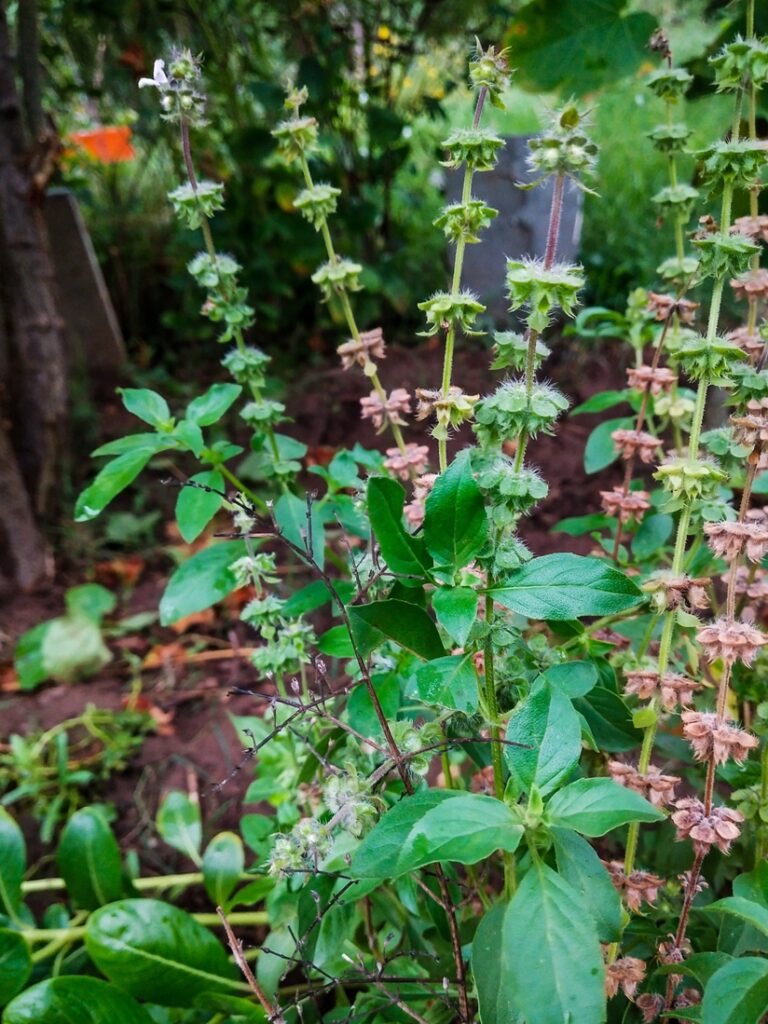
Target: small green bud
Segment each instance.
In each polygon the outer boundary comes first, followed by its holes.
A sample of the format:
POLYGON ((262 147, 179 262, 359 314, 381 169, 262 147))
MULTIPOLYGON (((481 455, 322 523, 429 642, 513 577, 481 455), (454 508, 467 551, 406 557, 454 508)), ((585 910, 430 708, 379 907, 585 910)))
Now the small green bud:
POLYGON ((418 308, 425 312, 428 326, 427 331, 419 333, 430 334, 442 329, 446 330, 452 327, 459 329, 466 335, 475 336, 483 333, 472 328, 479 313, 484 312, 486 307, 479 302, 474 294, 468 291, 458 293, 438 292, 429 299, 417 304, 418 308))
POLYGON ((318 183, 311 188, 307 188, 301 191, 294 200, 294 205, 309 222, 318 230, 335 211, 337 204, 337 197, 341 194, 341 190, 325 183, 318 183))
POLYGON ((482 200, 471 199, 466 203, 458 203, 445 207, 440 216, 433 222, 436 227, 443 229, 446 236, 453 244, 462 239, 465 243, 476 243, 480 241, 478 233, 489 225, 499 212, 486 204, 482 200))
POLYGON ((550 432, 557 418, 568 406, 568 401, 556 388, 544 383, 534 383, 529 399, 528 391, 524 380, 509 380, 502 383, 494 393, 481 401, 475 409, 475 431, 481 446, 500 445, 505 441, 517 438, 524 433, 534 438, 540 431, 550 432))
POLYGON ((663 216, 674 216, 680 218, 682 223, 686 223, 690 218, 699 196, 699 191, 690 186, 684 184, 675 186, 668 186, 662 189, 653 196, 651 201, 659 208, 659 213, 663 216))
POLYGON ((664 67, 647 76, 646 83, 656 96, 668 103, 678 102, 687 92, 693 80, 693 76, 681 68, 668 68, 664 67))
POLYGON ((721 337, 710 339, 700 336, 687 339, 675 350, 672 357, 675 365, 682 367, 688 377, 694 380, 704 380, 717 385, 729 385, 731 381, 731 372, 734 365, 748 358, 746 352, 730 339, 721 337))
MULTIPOLYGON (((524 335, 510 331, 496 331, 494 335, 494 344, 493 349, 494 359, 490 368, 496 370, 509 368, 520 372, 525 368, 528 357, 528 342, 524 335)), ((534 363, 534 368, 538 368, 548 356, 550 352, 549 348, 538 339, 535 344, 534 363)))
POLYGON ((714 68, 718 92, 746 89, 752 84, 758 90, 768 83, 768 41, 756 38, 746 40, 740 36, 732 42, 724 46, 719 53, 709 60, 714 68))
POLYGON ((713 233, 700 238, 694 238, 692 243, 699 252, 698 275, 702 278, 710 277, 719 278, 734 278, 748 269, 751 257, 760 252, 760 247, 752 242, 747 236, 727 233, 713 233))
POLYGON ((704 160, 702 178, 705 185, 713 191, 721 189, 724 183, 731 183, 734 188, 747 189, 754 186, 760 175, 761 170, 766 164, 766 150, 762 142, 750 139, 736 141, 720 141, 696 154, 704 160))
POLYGON ((578 292, 584 287, 584 278, 581 266, 557 263, 546 269, 541 261, 533 259, 507 260, 506 280, 511 311, 526 306, 530 311, 526 320, 531 328, 538 331, 544 330, 548 324, 550 315, 558 307, 568 316, 572 316, 576 305, 578 292))
POLYGON ((205 180, 197 183, 196 189, 189 183, 185 183, 168 193, 168 197, 172 204, 175 212, 185 226, 193 230, 199 228, 205 219, 210 219, 216 211, 223 209, 224 205, 223 197, 224 189, 223 184, 205 180))
POLYGON ((484 51, 477 39, 476 44, 476 53, 470 65, 469 73, 472 86, 477 90, 485 88, 492 105, 504 110, 504 104, 501 96, 508 83, 508 68, 506 56, 507 50, 502 50, 497 52, 493 46, 484 51))
POLYGON ((344 258, 338 258, 322 264, 312 276, 312 281, 319 286, 326 302, 334 295, 339 295, 345 292, 352 292, 360 290, 359 276, 363 269, 360 264, 344 258))
POLYGON ((457 168, 464 164, 473 171, 490 171, 496 166, 498 150, 503 147, 505 141, 489 129, 477 127, 468 129, 456 129, 440 145, 447 150, 449 155, 447 160, 441 162, 444 167, 457 168))
POLYGON ((667 125, 659 125, 646 134, 653 143, 655 148, 666 155, 679 154, 684 152, 686 143, 693 132, 684 122, 667 125))
POLYGON ((300 117, 296 116, 281 122, 270 133, 278 140, 278 151, 286 160, 291 161, 300 157, 313 149, 316 143, 318 131, 316 119, 310 116, 300 117))
POLYGON ((692 460, 685 457, 675 457, 663 463, 654 474, 654 478, 660 481, 666 490, 674 497, 688 500, 713 497, 718 485, 728 478, 714 463, 703 459, 692 460))

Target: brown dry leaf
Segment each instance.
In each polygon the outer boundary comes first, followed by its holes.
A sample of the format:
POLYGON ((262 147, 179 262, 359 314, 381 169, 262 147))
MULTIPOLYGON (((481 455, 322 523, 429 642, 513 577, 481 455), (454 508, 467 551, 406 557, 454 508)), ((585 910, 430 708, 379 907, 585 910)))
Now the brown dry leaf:
POLYGON ((17 673, 12 664, 4 667, 0 668, 0 691, 5 692, 15 692, 20 689, 18 677, 17 673))
POLYGON ((186 659, 186 652, 182 644, 178 641, 173 641, 166 644, 158 644, 152 647, 142 663, 142 668, 147 669, 154 669, 161 668, 170 661, 177 666, 183 665, 186 659))
POLYGON ((128 587, 132 587, 137 583, 145 568, 145 560, 140 556, 135 554, 117 557, 113 559, 97 562, 94 568, 96 581, 102 585, 109 588, 118 585, 128 587))
POLYGON ((155 732, 162 736, 174 736, 176 732, 172 724, 176 712, 162 709, 143 694, 135 696, 126 697, 122 703, 127 710, 143 712, 153 720, 155 732))
POLYGON ((177 620, 169 626, 178 636, 195 626, 212 626, 215 621, 215 614, 213 608, 209 608, 201 611, 192 613, 177 620))

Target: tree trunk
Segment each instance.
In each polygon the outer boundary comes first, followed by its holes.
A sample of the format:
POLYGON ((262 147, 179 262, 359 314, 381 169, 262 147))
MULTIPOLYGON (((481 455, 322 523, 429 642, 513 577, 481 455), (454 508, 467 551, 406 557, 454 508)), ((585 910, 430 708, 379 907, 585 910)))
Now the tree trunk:
POLYGON ((5 535, 0 544, 12 553, 14 579, 27 588, 40 578, 45 561, 44 544, 37 524, 54 507, 66 417, 66 362, 62 322, 56 308, 53 271, 42 212, 42 183, 36 176, 37 140, 29 147, 23 123, 20 97, 16 85, 16 70, 4 0, 0 0, 0 282, 0 302, 5 338, 5 393, 0 396, 3 438, 0 444, 0 502, 3 506, 0 525, 5 535), (26 504, 18 489, 21 480, 27 493, 26 504))

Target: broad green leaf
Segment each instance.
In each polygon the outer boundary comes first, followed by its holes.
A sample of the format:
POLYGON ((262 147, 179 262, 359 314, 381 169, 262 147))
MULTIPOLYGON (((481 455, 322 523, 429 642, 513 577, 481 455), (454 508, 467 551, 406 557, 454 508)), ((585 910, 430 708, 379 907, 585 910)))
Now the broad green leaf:
POLYGON ((736 876, 732 883, 733 895, 752 900, 768 908, 768 862, 762 860, 753 870, 736 876))
MULTIPOLYGON (((347 704, 347 712, 350 726, 364 735, 380 742, 384 739, 382 728, 366 685, 357 684, 353 689, 347 704)), ((372 683, 386 719, 395 720, 401 701, 401 690, 399 677, 394 673, 373 676, 372 683)))
POLYGON ((168 404, 162 396, 149 389, 136 389, 127 388, 118 389, 124 406, 130 413, 157 428, 166 428, 170 426, 172 418, 168 404))
POLYGON ((604 421, 594 428, 589 436, 584 449, 584 468, 586 473, 592 474, 606 468, 618 459, 620 454, 613 442, 611 435, 615 430, 631 428, 634 421, 626 417, 604 421))
POLYGON ((354 658, 354 648, 346 626, 342 624, 332 627, 319 637, 317 647, 319 652, 333 657, 344 658, 354 658))
POLYGON ((607 778, 578 779, 555 793, 547 805, 546 816, 550 825, 571 829, 592 837, 601 836, 615 828, 632 821, 653 822, 664 820, 666 815, 637 793, 607 778))
POLYGON ((121 455, 138 450, 145 450, 155 454, 174 446, 168 435, 147 432, 132 434, 116 439, 101 446, 91 452, 92 457, 121 455))
POLYGON ((85 947, 97 968, 120 989, 145 1000, 165 1006, 191 1006, 198 995, 206 991, 224 991, 234 994, 248 987, 235 980, 237 974, 224 949, 213 934, 180 909, 158 900, 136 899, 119 901, 95 911, 86 924, 85 947))
POLYGON ((201 428, 195 423, 185 420, 181 420, 175 427, 171 436, 181 443, 182 447, 187 448, 196 458, 200 459, 205 448, 205 443, 201 428))
POLYGON ((19 638, 14 651, 14 665, 19 681, 20 690, 33 690, 48 678, 48 672, 44 662, 43 647, 46 635, 51 625, 51 621, 40 623, 30 629, 19 638))
POLYGON ((116 597, 111 591, 98 584, 90 583, 70 588, 65 595, 65 602, 68 612, 73 615, 82 615, 99 623, 103 617, 113 611, 118 603, 116 597))
POLYGON ((71 614, 51 620, 48 624, 48 628, 42 636, 41 653, 45 677, 68 683, 95 674, 112 659, 111 653, 104 643, 100 627, 92 618, 79 614, 71 614))
POLYGON ((603 942, 620 941, 622 928, 621 924, 622 910, 618 893, 606 869, 595 851, 588 842, 576 833, 567 829, 555 827, 551 829, 559 875, 579 893, 594 918, 599 939, 603 942))
POLYGON ((401 600, 387 599, 364 605, 353 605, 348 607, 348 613, 357 645, 364 657, 385 641, 390 640, 424 660, 428 661, 441 657, 445 653, 435 624, 426 612, 417 606, 401 600))
POLYGON ((602 953, 593 918, 579 892, 545 864, 537 861, 526 874, 506 910, 502 933, 501 980, 505 990, 504 1002, 522 1016, 527 1024, 563 1024, 568 1021, 580 1024, 602 1024, 605 1018, 604 973, 602 953))
POLYGON ((496 602, 527 618, 543 620, 570 620, 585 616, 601 616, 614 614, 625 610, 640 602, 642 595, 636 584, 620 571, 597 559, 567 553, 547 555, 534 559, 510 575, 503 586, 489 591, 496 602))
POLYGON ((403 523, 403 509, 405 501, 405 491, 399 483, 388 478, 373 477, 368 480, 367 498, 370 521, 384 560, 393 572, 421 577, 427 573, 432 564, 422 538, 411 536, 405 529, 403 523))
POLYGON ((84 522, 94 518, 123 490, 135 479, 154 454, 153 450, 144 448, 127 452, 110 461, 102 468, 93 481, 79 496, 76 502, 74 517, 76 522, 84 522))
MULTIPOLYGON (((200 534, 220 508, 224 500, 221 495, 193 486, 185 486, 180 489, 177 499, 175 513, 180 533, 187 543, 192 543, 200 534)), ((210 488, 214 491, 222 491, 224 487, 224 480, 218 469, 199 473, 190 478, 190 482, 210 488)))
POLYGON ((503 934, 507 904, 497 903, 482 918, 473 939, 471 961, 473 975, 477 990, 481 1024, 513 1024, 517 1019, 510 1002, 509 986, 505 982, 506 967, 503 934))
MULTIPOLYGON (((286 617, 294 617, 312 612, 330 602, 332 598, 330 591, 322 580, 316 580, 290 594, 282 609, 286 617)), ((353 597, 355 590, 354 584, 348 581, 340 580, 334 580, 334 587, 342 601, 346 602, 353 597)))
POLYGON ((163 840, 170 846, 186 855, 197 865, 201 865, 200 849, 202 840, 202 826, 199 804, 191 799, 185 792, 178 790, 171 790, 165 796, 157 812, 157 828, 163 840))
POLYGON ((595 394, 572 410, 570 414, 573 415, 602 412, 617 405, 627 402, 631 393, 626 390, 617 391, 615 390, 607 390, 595 394))
POLYGON ((0 927, 0 1006, 4 1006, 24 987, 32 971, 32 964, 29 946, 20 932, 0 927))
POLYGON ((632 541, 632 552, 637 559, 644 559, 650 557, 658 553, 671 536, 674 523, 672 516, 664 513, 658 513, 644 517, 637 530, 632 541))
POLYGON ((757 1024, 768 1011, 768 960, 756 957, 743 957, 726 964, 713 974, 706 986, 702 1002, 702 1024, 757 1024))
POLYGON ((181 618, 209 607, 229 594, 236 588, 237 582, 229 567, 247 552, 243 541, 223 541, 212 545, 196 553, 178 567, 171 577, 162 596, 159 607, 161 624, 167 626, 181 618))
POLYGON ((458 454, 449 467, 437 479, 425 502, 424 535, 427 549, 437 564, 459 569, 467 565, 485 545, 487 538, 487 519, 482 494, 472 475, 469 449, 458 454))
POLYGON ((552 688, 559 690, 571 699, 582 696, 592 690, 598 681, 598 673, 594 663, 586 661, 576 661, 552 666, 543 673, 543 677, 552 688))
POLYGON ((768 935, 768 909, 760 904, 740 896, 722 898, 702 909, 707 913, 716 914, 723 914, 735 917, 755 928, 763 934, 768 935))
POLYGON ((240 385, 229 383, 215 383, 204 394, 192 400, 187 407, 184 418, 200 426, 208 426, 218 421, 240 395, 243 389, 240 385))
POLYGON ((102 980, 86 976, 71 975, 58 977, 41 982, 28 989, 18 996, 6 1007, 2 1018, 3 1024, 118 1024, 152 1024, 152 1019, 144 1008, 118 988, 102 980))
POLYGON ((279 528, 288 540, 298 547, 302 553, 306 551, 309 540, 309 534, 311 530, 311 544, 312 556, 321 569, 324 565, 325 547, 323 521, 318 506, 313 503, 310 507, 310 516, 308 521, 308 506, 306 501, 291 493, 285 493, 276 501, 274 508, 275 519, 279 528))
POLYGON ((438 622, 458 646, 463 647, 469 635, 471 629, 476 619, 479 596, 476 591, 468 587, 448 587, 435 590, 432 596, 432 606, 438 622))
POLYGON ((559 690, 542 684, 515 708, 509 722, 506 735, 508 741, 527 746, 504 746, 504 754, 511 775, 520 788, 528 792, 535 783, 544 796, 555 788, 573 771, 579 760, 581 751, 581 724, 569 698, 559 690))
POLYGON ((605 515, 597 513, 583 516, 571 517, 561 520, 552 527, 552 532, 562 532, 572 536, 580 536, 595 531, 601 530, 612 524, 613 520, 609 517, 605 515))
POLYGON ((266 1014, 262 1007, 246 998, 217 993, 206 992, 196 998, 195 1007, 212 1011, 218 1011, 223 1017, 212 1016, 210 1020, 211 1024, 220 1019, 241 1024, 269 1024, 266 1014))
POLYGON ((103 814, 96 808, 87 807, 78 811, 70 818, 62 832, 57 852, 57 862, 59 870, 66 883, 68 895, 76 906, 91 910, 121 898, 124 894, 123 870, 119 846, 103 814))
POLYGON ((470 652, 466 655, 446 656, 429 662, 418 669, 415 678, 419 697, 427 703, 472 714, 478 709, 478 685, 473 656, 470 652))
POLYGON ((630 709, 618 694, 604 686, 597 685, 588 694, 574 701, 574 707, 584 718, 599 748, 609 752, 626 752, 639 746, 642 740, 642 733, 633 726, 630 709))
POLYGON ((17 922, 22 902, 21 885, 26 867, 26 847, 23 835, 17 823, 4 808, 0 807, 0 913, 17 922))
POLYGON ((523 87, 536 92, 560 91, 565 96, 572 94, 579 96, 596 91, 605 85, 632 74, 647 57, 647 42, 657 25, 656 18, 643 11, 627 11, 627 0, 534 0, 521 8, 510 26, 510 37, 515 40, 516 79, 523 87))
POLYGON ((203 856, 202 867, 204 886, 209 897, 215 906, 223 906, 232 894, 244 869, 245 861, 242 841, 236 833, 224 831, 214 836, 206 848, 203 856))
POLYGON ((524 831, 508 806, 494 798, 455 791, 430 789, 405 797, 384 815, 356 850, 353 856, 350 873, 355 878, 393 878, 435 862, 456 862, 464 864, 474 864, 499 849, 514 852, 524 831))
POLYGON ((734 958, 729 954, 719 951, 693 953, 680 964, 666 964, 657 968, 657 973, 667 975, 677 973, 694 978, 704 988, 712 976, 725 965, 731 963, 734 958))

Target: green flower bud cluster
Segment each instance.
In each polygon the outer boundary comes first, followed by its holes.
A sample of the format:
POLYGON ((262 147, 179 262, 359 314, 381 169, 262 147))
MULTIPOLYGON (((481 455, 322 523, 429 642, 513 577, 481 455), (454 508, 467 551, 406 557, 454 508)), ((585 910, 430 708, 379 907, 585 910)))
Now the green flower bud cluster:
POLYGON ((562 412, 568 408, 568 400, 554 387, 545 383, 534 383, 529 396, 524 380, 507 380, 491 395, 480 401, 476 407, 474 429, 480 444, 485 447, 498 446, 506 441, 518 438, 524 433, 533 438, 541 431, 550 433, 556 420, 562 412))
POLYGON ((454 169, 465 164, 470 170, 479 172, 492 170, 495 166, 498 158, 498 150, 503 147, 504 141, 490 129, 478 127, 456 129, 441 143, 441 147, 448 151, 448 159, 441 162, 442 166, 454 169))
POLYGON ((660 481, 673 500, 664 506, 664 511, 676 511, 695 500, 715 498, 719 485, 728 478, 715 463, 704 459, 689 459, 685 457, 676 457, 662 463, 654 474, 654 478, 660 481))
POLYGON ((722 188, 723 182, 729 182, 737 189, 748 189, 754 185, 766 163, 767 156, 763 143, 750 139, 744 139, 737 141, 720 141, 698 152, 698 156, 704 159, 702 177, 705 185, 713 191, 722 188))
POLYGON ((488 499, 487 503, 493 525, 502 529, 512 526, 521 515, 529 513, 537 503, 545 498, 548 492, 548 486, 535 470, 528 467, 516 469, 511 458, 499 452, 484 452, 480 451, 473 456, 473 468, 476 473, 476 482, 488 499))
POLYGON ((187 264, 187 269, 190 274, 202 288, 211 289, 230 285, 235 282, 241 266, 234 258, 226 254, 218 253, 213 257, 207 252, 200 252, 187 264))
POLYGON ((555 264, 546 269, 541 261, 534 259, 507 260, 506 282, 511 311, 526 306, 529 310, 526 320, 530 328, 540 332, 547 328, 551 313, 559 308, 568 316, 572 316, 578 300, 578 293, 584 286, 584 278, 581 266, 566 264, 555 264))
POLYGON ((713 233, 701 238, 694 238, 692 242, 699 252, 699 260, 698 273, 700 277, 733 278, 744 272, 749 268, 751 257, 760 251, 760 247, 752 242, 747 236, 727 233, 713 233))
POLYGON ((452 326, 469 336, 477 336, 484 333, 473 329, 477 316, 487 308, 478 301, 476 296, 467 290, 456 293, 438 292, 429 299, 417 304, 418 308, 426 313, 427 329, 419 334, 429 335, 443 329, 448 329, 452 326))
POLYGON ((305 87, 299 90, 293 89, 288 95, 284 104, 285 108, 291 112, 291 117, 278 123, 271 133, 278 143, 278 152, 289 162, 300 157, 313 149, 317 143, 318 128, 316 118, 309 116, 300 116, 300 109, 308 97, 308 91, 305 87))
POLYGON ((484 201, 477 199, 471 199, 465 203, 457 203, 445 207, 440 216, 433 222, 434 226, 442 229, 450 242, 457 243, 460 239, 467 243, 476 243, 480 241, 478 235, 480 231, 487 227, 498 214, 497 210, 487 205, 484 201))
MULTIPOLYGON (((528 341, 525 336, 517 332, 507 331, 496 331, 494 335, 494 344, 493 348, 494 360, 491 364, 491 369, 512 369, 516 371, 522 371, 526 366, 528 354, 528 341)), ((550 353, 549 347, 538 339, 535 346, 534 361, 534 368, 537 370, 550 353)))
POLYGON ((268 872, 274 877, 289 877, 293 872, 316 868, 329 851, 331 846, 331 839, 325 827, 313 818, 300 819, 288 835, 276 834, 270 856, 268 872))
POLYGON ((746 352, 732 340, 722 337, 711 339, 701 336, 685 339, 670 355, 671 361, 677 366, 681 367, 691 380, 704 380, 717 385, 730 385, 732 379, 731 374, 733 366, 747 358, 746 352))
POLYGON ((261 390, 265 383, 264 371, 269 361, 269 357, 257 347, 247 346, 242 349, 233 349, 223 358, 222 363, 236 382, 242 385, 261 390))
POLYGON ((285 405, 279 401, 260 397, 258 401, 254 400, 247 403, 240 412, 241 417, 253 430, 263 430, 269 425, 274 425, 284 420, 285 405))
POLYGON ((365 778, 361 778, 353 764, 346 763, 343 773, 331 775, 325 783, 323 794, 324 801, 339 826, 356 838, 360 838, 376 818, 377 808, 370 794, 365 778))
POLYGON ((185 226, 193 230, 198 229, 205 219, 210 219, 215 212, 224 208, 223 193, 225 187, 220 183, 205 180, 197 183, 195 188, 188 182, 167 193, 176 214, 185 226))
POLYGON ((682 68, 670 68, 664 67, 650 74, 645 82, 655 95, 667 103, 675 103, 684 97, 693 81, 693 76, 682 68))
POLYGON ((361 265, 351 260, 344 258, 338 258, 322 264, 312 276, 313 283, 317 284, 323 293, 324 301, 329 301, 333 296, 348 292, 358 291, 362 287, 359 280, 359 276, 363 269, 361 265))
POLYGON ((495 578, 498 578, 521 567, 532 557, 531 552, 520 538, 514 533, 506 531, 494 548, 490 561, 490 567, 495 578))
POLYGON ((213 322, 227 324, 224 330, 219 336, 218 341, 223 344, 232 339, 237 333, 245 330, 254 323, 254 310, 247 302, 247 291, 244 287, 234 286, 225 293, 222 291, 210 292, 202 308, 202 313, 213 322))
POLYGON ((768 41, 764 38, 745 39, 739 36, 736 40, 724 46, 720 52, 709 60, 714 68, 718 92, 734 91, 754 85, 758 90, 768 83, 768 41))
POLYGON ((653 196, 651 201, 658 207, 661 216, 677 216, 683 224, 689 220, 699 196, 698 190, 688 185, 680 184, 675 186, 668 186, 662 189, 653 196))
POLYGON ((699 266, 699 260, 689 255, 681 258, 673 257, 664 260, 656 269, 661 278, 666 282, 677 287, 683 287, 697 271, 699 266))
POLYGON ((152 78, 139 79, 139 88, 149 87, 156 88, 159 92, 163 119, 172 122, 184 122, 201 127, 207 123, 204 116, 205 112, 206 97, 200 86, 202 81, 201 60, 200 56, 193 56, 190 50, 174 50, 168 63, 167 74, 164 60, 155 60, 152 78))
POLYGON ((416 729, 409 720, 398 720, 391 725, 392 734, 398 748, 403 755, 415 755, 408 758, 407 767, 412 774, 422 777, 426 775, 436 751, 432 750, 427 750, 422 753, 417 752, 442 741, 443 737, 439 724, 434 722, 427 723, 416 729))
POLYGON ((549 128, 536 138, 529 141, 528 167, 535 173, 541 176, 535 184, 549 176, 562 174, 577 179, 589 174, 593 169, 597 153, 597 147, 583 130, 583 116, 574 104, 569 104, 564 108, 554 113, 549 128))
POLYGON ((341 194, 341 190, 326 183, 319 183, 301 191, 294 200, 294 206, 299 210, 303 217, 313 225, 319 231, 327 219, 335 212, 337 205, 337 197, 341 194))
POLYGON ((276 574, 275 555, 269 553, 247 554, 238 559, 229 566, 229 571, 235 577, 237 587, 252 586, 257 590, 264 590, 264 584, 279 582, 276 574))
POLYGON ((261 627, 261 632, 266 642, 263 646, 256 649, 251 656, 251 662, 260 673, 278 675, 298 672, 300 667, 311 662, 317 640, 312 626, 301 618, 283 619, 280 623, 279 628, 273 631, 269 626, 261 627))
POLYGON ((458 386, 450 386, 447 395, 441 391, 428 391, 418 388, 416 393, 419 400, 419 406, 418 419, 425 419, 430 413, 434 413, 436 420, 436 424, 431 433, 433 437, 439 440, 447 440, 452 430, 456 429, 473 417, 474 408, 479 396, 466 395, 458 386))
POLYGON ((656 126, 646 134, 658 151, 667 155, 679 154, 684 152, 687 141, 692 134, 692 130, 684 123, 676 123, 668 125, 664 124, 656 126))
POLYGON ((496 51, 493 45, 484 51, 477 40, 477 48, 475 56, 470 64, 469 73, 472 87, 477 90, 483 88, 487 90, 488 98, 492 105, 500 109, 504 109, 504 103, 501 97, 508 83, 508 68, 506 56, 506 50, 496 51))

